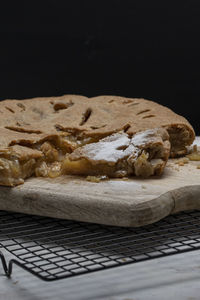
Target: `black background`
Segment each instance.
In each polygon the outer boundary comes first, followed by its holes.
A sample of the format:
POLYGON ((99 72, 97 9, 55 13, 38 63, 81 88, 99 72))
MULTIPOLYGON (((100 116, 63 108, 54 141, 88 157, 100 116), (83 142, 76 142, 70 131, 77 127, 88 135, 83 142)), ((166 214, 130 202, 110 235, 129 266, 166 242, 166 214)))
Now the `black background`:
POLYGON ((197 135, 200 131, 198 105, 200 94, 200 5, 198 0, 167 1, 133 0, 104 0, 98 1, 78 0, 19 1, 7 1, 0 4, 0 99, 13 98, 26 98, 38 96, 51 96, 72 93, 93 96, 103 94, 110 94, 151 99, 168 106, 188 119, 195 128, 197 135))

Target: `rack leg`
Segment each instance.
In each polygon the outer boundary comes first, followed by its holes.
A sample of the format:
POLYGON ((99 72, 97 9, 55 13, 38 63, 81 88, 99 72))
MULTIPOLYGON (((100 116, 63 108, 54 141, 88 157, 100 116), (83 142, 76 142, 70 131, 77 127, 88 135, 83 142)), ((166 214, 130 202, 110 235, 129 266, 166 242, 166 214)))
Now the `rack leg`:
POLYGON ((0 257, 2 264, 5 274, 8 278, 10 278, 12 271, 12 264, 10 260, 8 267, 6 261, 4 254, 0 251, 0 257))

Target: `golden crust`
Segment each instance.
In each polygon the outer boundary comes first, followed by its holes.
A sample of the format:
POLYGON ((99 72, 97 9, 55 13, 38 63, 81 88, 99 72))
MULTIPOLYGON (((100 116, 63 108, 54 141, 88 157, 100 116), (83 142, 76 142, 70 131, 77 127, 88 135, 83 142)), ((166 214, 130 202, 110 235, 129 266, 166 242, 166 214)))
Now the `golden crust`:
MULTIPOLYGON (((171 142, 174 155, 177 153, 184 153, 183 147, 191 144, 195 137, 194 131, 192 127, 186 119, 167 108, 154 102, 142 99, 137 99, 114 96, 100 96, 91 98, 75 95, 66 95, 59 97, 38 98, 22 100, 5 100, 0 102, 0 150, 7 149, 12 146, 17 145, 22 145, 18 154, 23 156, 30 146, 48 139, 54 139, 66 132, 71 132, 77 136, 88 137, 92 137, 98 139, 120 131, 124 131, 131 136, 138 132, 159 127, 166 128, 171 138, 171 142), (180 130, 183 137, 176 148, 177 137, 180 136, 180 130), (171 137, 175 135, 175 139, 171 137)), ((32 155, 34 151, 38 154, 38 150, 32 148, 32 155)))

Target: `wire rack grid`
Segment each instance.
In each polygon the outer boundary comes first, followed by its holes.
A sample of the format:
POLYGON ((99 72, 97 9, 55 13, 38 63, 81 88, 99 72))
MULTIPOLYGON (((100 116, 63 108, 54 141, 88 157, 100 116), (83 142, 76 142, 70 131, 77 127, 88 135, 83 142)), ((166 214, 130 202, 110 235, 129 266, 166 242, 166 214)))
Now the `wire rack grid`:
POLYGON ((9 277, 12 272, 12 267, 14 263, 43 280, 48 281, 56 280, 96 271, 164 256, 193 250, 200 249, 200 211, 194 211, 176 214, 168 217, 157 223, 139 228, 124 228, 79 222, 15 213, 0 211, 0 248, 4 248, 16 257, 12 259, 7 263, 4 255, 0 250, 0 256, 5 274, 9 277))

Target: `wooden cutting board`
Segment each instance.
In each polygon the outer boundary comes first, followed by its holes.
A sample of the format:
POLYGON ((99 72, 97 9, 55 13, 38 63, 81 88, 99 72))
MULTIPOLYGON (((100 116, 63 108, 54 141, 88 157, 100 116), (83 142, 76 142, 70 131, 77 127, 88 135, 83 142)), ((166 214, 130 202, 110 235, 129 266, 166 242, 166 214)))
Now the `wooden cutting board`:
MULTIPOLYGON (((162 177, 153 177, 148 179, 134 178, 126 180, 118 179, 107 180, 96 183, 86 181, 85 178, 66 176, 54 179, 32 178, 26 181, 24 185, 18 186, 14 188, 0 187, 0 209, 5 210, 45 216, 97 223, 120 226, 141 226, 155 222, 170 214, 185 210, 200 209, 200 169, 196 169, 200 162, 191 162, 182 166, 176 165, 177 159, 170 159, 162 177)), ((200 137, 193 143, 200 145, 200 137)))

